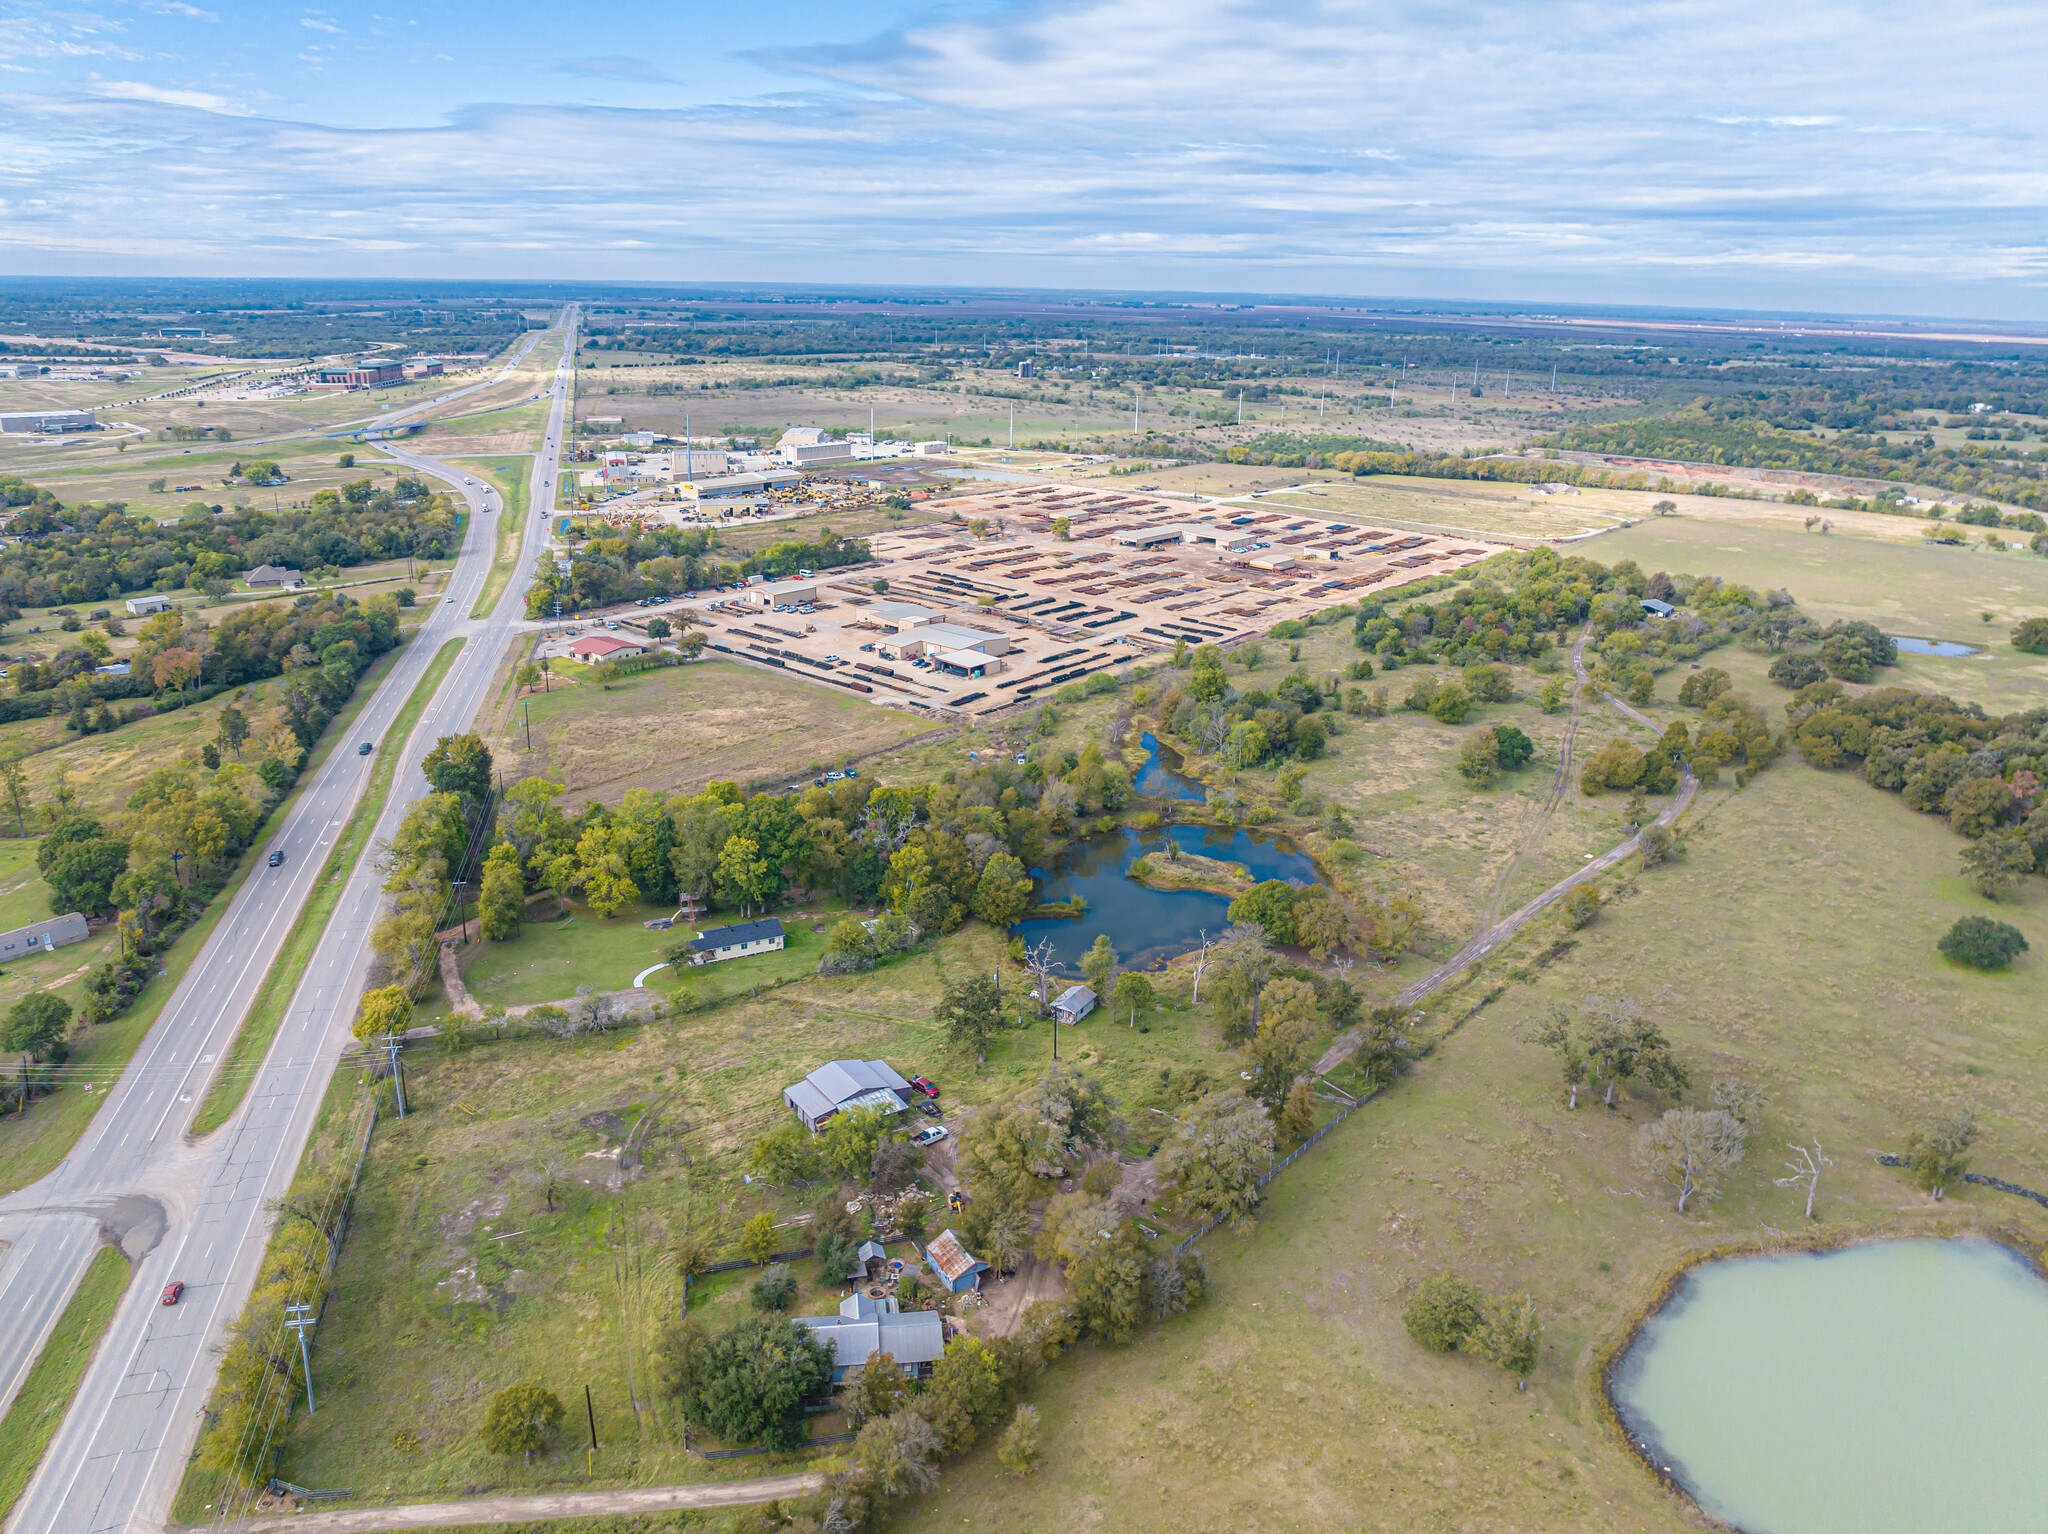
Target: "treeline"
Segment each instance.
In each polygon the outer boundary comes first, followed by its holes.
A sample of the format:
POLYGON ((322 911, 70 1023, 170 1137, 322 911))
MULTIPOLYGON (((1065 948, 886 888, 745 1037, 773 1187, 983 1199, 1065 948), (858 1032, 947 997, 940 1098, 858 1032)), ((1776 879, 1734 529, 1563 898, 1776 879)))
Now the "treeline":
POLYGON ((264 562, 296 568, 342 567, 403 557, 447 558, 455 548, 456 508, 452 496, 432 493, 418 480, 402 479, 390 490, 375 489, 368 480, 316 494, 310 509, 208 508, 167 526, 148 515, 130 516, 122 502, 63 507, 47 492, 18 480, 0 485, 10 505, 23 506, 8 527, 15 540, 0 550, 0 613, 17 618, 21 608, 102 602, 136 590, 175 590, 197 581, 226 580, 264 562))
POLYGON ((822 570, 866 563, 873 557, 865 540, 842 538, 823 526, 811 541, 782 540, 750 555, 720 555, 713 530, 634 525, 619 530, 602 523, 582 523, 579 530, 595 534, 573 552, 567 573, 545 564, 526 593, 526 612, 532 618, 551 616, 558 602, 565 613, 641 598, 733 584, 751 576, 784 579, 803 569, 822 570))
POLYGON ((2048 511, 2048 465, 2035 456, 2004 453, 1984 445, 1936 446, 1931 435, 1887 444, 1873 438, 1828 440, 1784 430, 1754 419, 1726 419, 1711 413, 1693 413, 1671 418, 1572 428, 1543 440, 1544 446, 1598 454, 1656 457, 1711 464, 1813 472, 1916 483, 1967 496, 1979 496, 2048 511))
POLYGON ((1394 475, 1451 480, 1468 480, 1526 484, 1557 483, 1596 488, 1642 490, 1649 486, 1645 473, 1618 473, 1548 460, 1490 458, 1408 451, 1367 451, 1336 454, 1330 466, 1357 476, 1394 475))

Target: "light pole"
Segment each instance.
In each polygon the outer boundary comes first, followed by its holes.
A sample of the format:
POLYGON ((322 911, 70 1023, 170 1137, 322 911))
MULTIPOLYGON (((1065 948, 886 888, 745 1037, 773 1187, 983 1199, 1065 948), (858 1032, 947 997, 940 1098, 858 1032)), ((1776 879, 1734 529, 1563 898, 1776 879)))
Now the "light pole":
POLYGON ((302 1355, 302 1364, 304 1371, 309 1415, 316 1414, 309 1356, 306 1339, 306 1329, 317 1324, 317 1319, 310 1314, 312 1307, 306 1304, 295 1304, 284 1307, 291 1316, 283 1323, 296 1330, 302 1355))

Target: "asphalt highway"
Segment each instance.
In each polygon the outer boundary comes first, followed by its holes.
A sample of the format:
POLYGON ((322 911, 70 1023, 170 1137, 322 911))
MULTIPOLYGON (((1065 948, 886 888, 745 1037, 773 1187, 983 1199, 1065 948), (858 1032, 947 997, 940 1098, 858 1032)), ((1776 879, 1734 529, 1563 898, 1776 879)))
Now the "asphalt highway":
POLYGON ((493 562, 501 497, 467 471, 387 444, 392 459, 449 483, 470 505, 465 541, 448 585, 350 731, 318 769, 265 849, 285 852, 282 867, 256 866, 72 1153, 48 1176, 0 1204, 0 1410, 13 1395, 103 1237, 118 1240, 136 1263, 134 1277, 72 1407, 8 1523, 9 1534, 161 1529, 197 1435, 217 1362, 213 1349, 250 1290, 270 1224, 263 1207, 287 1188, 343 1049, 370 954, 368 939, 382 893, 368 850, 356 866, 242 1106, 225 1126, 196 1141, 184 1131, 363 791, 376 757, 358 755, 357 742, 381 742, 444 642, 460 636, 466 642, 404 747, 370 847, 388 839, 425 785, 418 763, 439 737, 465 728, 486 700, 494 674, 524 622, 520 597, 545 542, 573 364, 569 345, 551 383, 549 424, 535 461, 519 566, 490 618, 469 619, 493 562), (159 1293, 174 1279, 186 1284, 181 1304, 161 1306, 159 1293))

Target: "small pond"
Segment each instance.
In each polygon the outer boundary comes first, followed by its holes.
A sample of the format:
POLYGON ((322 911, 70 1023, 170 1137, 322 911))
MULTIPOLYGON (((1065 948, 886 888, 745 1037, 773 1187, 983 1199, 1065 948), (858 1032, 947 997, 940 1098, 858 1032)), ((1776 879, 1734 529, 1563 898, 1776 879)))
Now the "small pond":
POLYGON ((1141 744, 1148 755, 1133 777, 1133 788, 1140 794, 1154 798, 1200 802, 1206 802, 1207 792, 1203 784, 1178 770, 1182 762, 1182 756, 1170 746, 1163 746, 1149 730, 1141 735, 1141 744))
POLYGON ((1954 642, 1901 636, 1891 636, 1899 650, 1917 654, 1951 658, 1971 656, 1981 653, 1978 649, 1954 642))
POLYGON ((1923 1534, 1937 1530, 2048 1530, 2048 1284, 2009 1249, 1981 1239, 1882 1241, 1835 1252, 1722 1261, 1695 1268, 1666 1307, 1645 1326, 1611 1380, 1614 1402, 1647 1456, 1678 1479, 1710 1514, 1749 1534, 1923 1534))
POLYGON ((1214 937, 1229 925, 1227 896, 1196 890, 1153 890, 1128 878, 1129 867, 1140 855, 1162 856, 1169 837, 1184 852, 1244 865, 1255 880, 1281 879, 1303 883, 1321 882, 1316 863, 1283 837, 1244 828, 1179 826, 1144 833, 1124 828, 1083 839, 1063 853, 1051 869, 1034 869, 1037 900, 1050 903, 1080 895, 1089 907, 1080 919, 1043 918, 1018 922, 1011 930, 1029 945, 1050 937, 1056 962, 1071 972, 1098 935, 1107 933, 1125 968, 1146 968, 1198 947, 1204 928, 1214 937))

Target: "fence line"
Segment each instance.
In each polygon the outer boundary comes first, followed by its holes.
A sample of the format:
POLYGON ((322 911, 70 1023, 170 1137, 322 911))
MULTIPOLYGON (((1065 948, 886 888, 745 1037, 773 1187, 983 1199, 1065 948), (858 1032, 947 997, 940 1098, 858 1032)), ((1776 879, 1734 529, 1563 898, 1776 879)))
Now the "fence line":
MULTIPOLYGON (((1963 1171, 1958 1180, 1972 1184, 1986 1186, 2034 1201, 2044 1207, 2048 1207, 2048 1195, 1995 1177, 1963 1171)), ((1906 1164, 1903 1157, 1892 1153, 1877 1155, 1877 1163, 1888 1166, 1902 1166, 1906 1164)))

